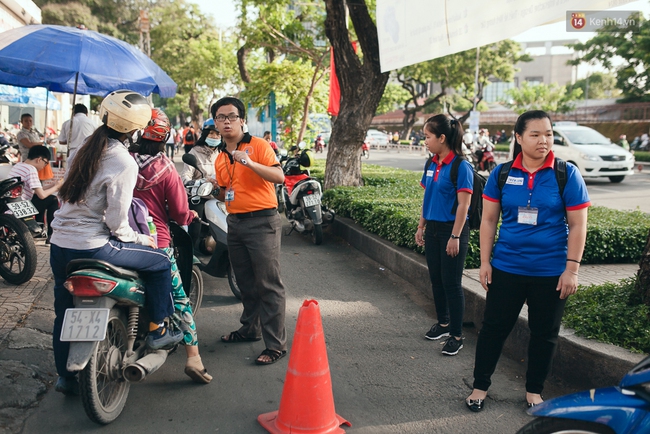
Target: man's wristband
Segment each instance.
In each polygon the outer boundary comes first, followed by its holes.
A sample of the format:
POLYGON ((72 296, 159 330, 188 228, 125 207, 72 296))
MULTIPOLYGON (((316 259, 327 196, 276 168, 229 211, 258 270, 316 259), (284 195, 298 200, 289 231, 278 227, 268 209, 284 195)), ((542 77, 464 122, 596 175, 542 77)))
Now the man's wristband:
POLYGON ((416 228, 421 229, 425 229, 425 226, 419 226, 416 228))
POLYGON ((573 259, 571 259, 567 258, 566 261, 568 262, 572 262, 576 263, 580 265, 581 263, 580 261, 573 259))

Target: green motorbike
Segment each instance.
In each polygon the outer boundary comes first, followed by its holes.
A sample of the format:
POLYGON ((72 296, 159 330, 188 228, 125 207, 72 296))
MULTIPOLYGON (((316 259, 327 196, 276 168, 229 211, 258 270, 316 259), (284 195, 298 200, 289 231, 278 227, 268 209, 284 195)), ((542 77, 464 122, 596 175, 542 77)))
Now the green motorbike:
MULTIPOLYGON (((150 350, 145 346, 145 338, 148 331, 148 319, 144 306, 145 296, 143 282, 135 271, 115 266, 107 262, 90 259, 76 259, 68 264, 65 286, 74 296, 74 307, 66 310, 60 340, 71 342, 67 364, 68 371, 79 371, 80 395, 86 413, 91 420, 100 424, 108 424, 117 418, 125 406, 131 384, 142 381, 161 367, 174 349, 150 350)), ((203 283, 202 276, 193 256, 191 237, 179 226, 171 221, 170 229, 177 262, 182 282, 192 282, 184 286, 195 314, 199 310, 203 294, 203 283)))

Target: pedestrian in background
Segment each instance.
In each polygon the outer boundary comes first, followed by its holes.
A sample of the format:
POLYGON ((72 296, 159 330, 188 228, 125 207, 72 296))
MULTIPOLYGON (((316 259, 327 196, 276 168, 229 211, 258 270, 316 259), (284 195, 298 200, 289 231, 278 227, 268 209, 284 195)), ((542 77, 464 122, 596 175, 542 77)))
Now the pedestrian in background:
POLYGON ((33 117, 28 112, 21 115, 20 121, 22 127, 15 137, 19 145, 19 149, 21 156, 21 161, 26 161, 29 149, 34 146, 43 145, 43 141, 40 137, 39 133, 33 126, 33 117))
POLYGON ((416 243, 420 246, 424 246, 438 322, 432 326, 425 336, 428 340, 436 340, 447 337, 441 353, 451 356, 455 355, 463 348, 462 327, 465 301, 462 285, 462 275, 469 242, 469 227, 466 223, 473 186, 473 170, 469 162, 462 158, 462 143, 463 129, 459 122, 442 114, 428 118, 424 126, 425 144, 433 157, 428 161, 420 183, 425 190, 421 214, 415 238, 416 243), (452 180, 451 173, 452 163, 457 159, 461 159, 458 170, 456 183, 452 180))
POLYGON ((244 132, 245 120, 245 106, 238 98, 226 97, 217 101, 210 110, 225 143, 215 163, 217 179, 220 187, 219 199, 225 201, 229 214, 227 218, 228 228, 227 240, 229 256, 242 296, 243 312, 240 319, 242 327, 220 338, 225 343, 251 342, 263 339, 266 347, 254 362, 260 365, 268 365, 276 362, 286 355, 287 341, 285 323, 286 300, 285 289, 280 276, 280 254, 282 222, 277 210, 277 203, 274 184, 281 184, 285 181, 283 171, 267 141, 244 132))
POLYGON ((483 410, 488 389, 505 341, 514 326, 524 303, 528 305, 528 322, 530 333, 526 379, 526 401, 529 408, 540 403, 545 380, 550 371, 566 299, 577 290, 579 268, 586 240, 587 209, 590 205, 585 183, 576 167, 566 163, 566 185, 561 196, 554 165, 552 121, 547 113, 535 110, 520 115, 515 126, 515 137, 522 150, 513 163, 504 185, 499 188, 500 165, 491 173, 484 191, 482 222, 480 230, 480 281, 487 293, 483 325, 479 334, 476 350, 473 391, 466 401, 467 408, 475 412, 483 410), (502 221, 496 246, 495 237, 500 216, 502 221))
POLYGON ((71 120, 67 120, 63 124, 60 132, 58 138, 59 143, 68 146, 68 154, 77 149, 95 130, 97 126, 88 116, 88 108, 83 104, 75 104, 73 109, 72 130, 70 134, 70 126, 71 120))
POLYGON ((166 155, 169 158, 173 161, 176 144, 176 138, 177 134, 176 130, 172 127, 170 125, 170 130, 169 135, 166 141, 165 147, 166 155))
POLYGON ((195 144, 196 138, 196 134, 193 126, 188 122, 186 122, 182 134, 182 138, 184 147, 184 151, 187 155, 195 144))
POLYGON ((620 135, 619 140, 617 144, 624 149, 628 151, 630 150, 630 145, 627 140, 625 134, 621 134, 623 135, 620 135))

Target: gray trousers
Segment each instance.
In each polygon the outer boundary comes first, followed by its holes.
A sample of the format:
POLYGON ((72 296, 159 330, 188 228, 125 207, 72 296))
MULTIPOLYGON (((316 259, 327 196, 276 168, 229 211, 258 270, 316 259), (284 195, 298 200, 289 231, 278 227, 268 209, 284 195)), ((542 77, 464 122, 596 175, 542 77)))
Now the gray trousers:
POLYGON ((283 351, 287 348, 286 340, 285 317, 286 303, 285 290, 280 275, 280 254, 282 227, 280 215, 247 218, 241 219, 231 214, 227 217, 228 229, 227 241, 230 260, 242 295, 243 312, 240 319, 242 326, 238 331, 243 336, 253 338, 262 336, 267 349, 283 351))

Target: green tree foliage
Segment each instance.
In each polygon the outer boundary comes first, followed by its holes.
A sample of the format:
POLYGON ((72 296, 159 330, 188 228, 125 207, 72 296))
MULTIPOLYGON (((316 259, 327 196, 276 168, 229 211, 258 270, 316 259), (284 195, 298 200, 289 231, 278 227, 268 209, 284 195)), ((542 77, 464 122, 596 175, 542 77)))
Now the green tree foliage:
POLYGON ((578 88, 582 89, 582 95, 579 99, 598 99, 615 98, 621 96, 621 91, 616 88, 616 79, 615 75, 609 73, 595 72, 587 77, 576 81, 573 85, 567 85, 567 87, 575 89, 578 88))
POLYGON ((565 86, 560 86, 554 83, 549 85, 543 83, 535 85, 531 85, 526 81, 518 88, 508 89, 507 94, 512 100, 506 104, 518 114, 521 114, 529 110, 542 110, 550 112, 558 112, 562 113, 570 111, 574 108, 573 102, 582 95, 582 90, 578 88, 568 92, 565 86))
POLYGON ((469 116, 469 111, 473 106, 475 95, 479 104, 483 98, 483 89, 489 82, 489 78, 496 78, 502 81, 512 81, 516 70, 514 66, 517 62, 528 61, 532 60, 530 56, 521 52, 520 44, 511 40, 506 40, 480 48, 478 90, 475 85, 476 59, 476 49, 469 50, 402 68, 397 71, 397 78, 403 88, 409 92, 410 97, 404 101, 404 108, 405 116, 403 122, 402 138, 408 137, 416 119, 416 115, 419 111, 430 112, 432 107, 439 103, 449 93, 456 93, 470 103, 469 109, 459 120, 463 123, 469 116), (436 83, 435 92, 430 92, 431 87, 428 83, 436 83))
MULTIPOLYGON (((299 60, 291 61, 285 60, 265 64, 251 72, 251 82, 246 85, 246 89, 242 93, 242 99, 255 107, 263 107, 267 104, 270 92, 275 92, 279 118, 283 120, 283 126, 287 133, 281 132, 283 142, 288 143, 297 143, 303 138, 298 136, 301 123, 304 117, 304 105, 313 75, 313 66, 307 61, 299 60)), ((311 107, 314 112, 325 112, 327 105, 327 86, 321 83, 313 94, 311 107)))
POLYGON ((391 112, 399 108, 410 96, 409 92, 403 88, 400 84, 394 83, 388 83, 385 88, 382 97, 375 114, 378 115, 391 112))
POLYGON ((239 26, 242 43, 238 51, 239 67, 242 79, 246 84, 246 91, 241 96, 255 107, 264 110, 268 104, 270 92, 275 92, 278 115, 289 133, 282 139, 292 143, 301 142, 309 126, 309 112, 325 112, 322 101, 326 96, 327 89, 322 84, 329 68, 329 53, 324 33, 324 5, 317 2, 296 2, 292 0, 240 0, 241 20, 239 26), (277 72, 295 69, 296 74, 277 74, 277 72), (261 67, 259 59, 264 59, 272 67, 261 67), (251 68, 251 63, 258 63, 257 68, 251 68), (260 71, 267 71, 271 75, 265 76, 260 71), (296 65, 290 66, 293 61, 296 65))
POLYGON ((648 50, 648 40, 650 36, 650 22, 643 17, 641 13, 636 12, 630 17, 635 19, 639 26, 629 26, 623 27, 607 26, 600 30, 597 35, 584 43, 573 44, 569 45, 580 54, 579 58, 568 63, 574 65, 582 63, 595 64, 600 64, 606 69, 614 73, 616 77, 616 87, 621 90, 626 101, 644 101, 650 99, 650 50, 648 50), (620 62, 620 66, 614 66, 620 62))

